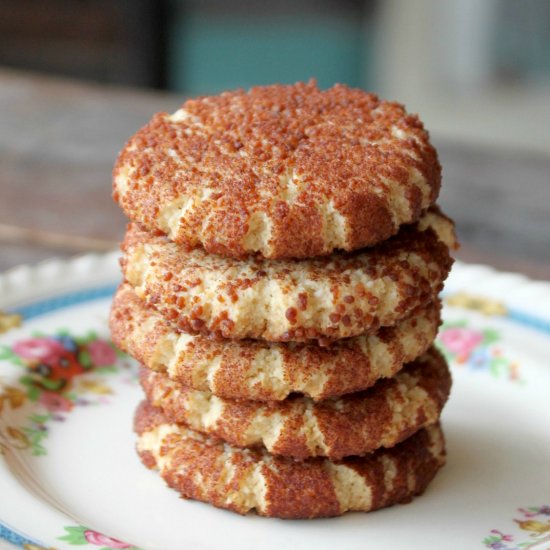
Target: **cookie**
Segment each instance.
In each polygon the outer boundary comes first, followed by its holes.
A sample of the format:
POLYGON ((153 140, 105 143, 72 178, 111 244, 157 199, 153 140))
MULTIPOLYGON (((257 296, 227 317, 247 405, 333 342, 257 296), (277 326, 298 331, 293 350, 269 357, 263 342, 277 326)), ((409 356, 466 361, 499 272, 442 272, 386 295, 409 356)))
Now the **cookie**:
POLYGON ((123 246, 122 268, 124 276, 140 297, 155 308, 174 325, 186 332, 214 333, 225 338, 251 338, 278 341, 332 340, 375 332, 381 326, 390 326, 434 300, 441 289, 452 264, 448 246, 438 238, 436 231, 453 234, 452 222, 436 210, 417 224, 406 226, 395 236, 376 247, 358 252, 332 255, 328 257, 308 260, 270 260, 255 258, 240 260, 209 254, 200 249, 189 251, 161 236, 155 236, 132 224, 128 229, 123 246))
POLYGON ((368 390, 316 403, 309 398, 293 396, 281 402, 270 403, 254 401, 222 399, 207 392, 190 389, 173 381, 165 375, 143 368, 139 377, 146 397, 153 406, 161 409, 170 422, 187 424, 191 429, 215 436, 235 446, 243 447, 264 446, 270 453, 301 459, 318 456, 324 456, 334 459, 369 453, 381 447, 392 447, 420 429, 437 421, 450 392, 451 378, 447 365, 440 353, 434 349, 406 366, 391 379, 382 380, 368 390))
POLYGON ((112 304, 110 320, 111 335, 115 344, 150 369, 166 374, 175 381, 194 389, 211 392, 219 397, 267 401, 281 401, 291 393, 304 393, 316 401, 366 389, 382 378, 393 376, 404 364, 417 358, 429 348, 436 336, 440 320, 440 304, 438 300, 393 326, 382 328, 376 333, 336 341, 326 348, 310 343, 272 343, 259 340, 237 340, 217 339, 179 332, 152 308, 142 302, 129 285, 123 283, 117 291, 112 304))
POLYGON ((414 222, 437 198, 441 181, 441 169, 428 135, 416 115, 408 114, 402 105, 382 100, 372 94, 340 84, 322 92, 311 82, 259 87, 188 100, 175 114, 160 113, 130 139, 116 161, 113 176, 113 195, 128 217, 152 231, 161 231, 174 241, 192 248, 202 246, 207 252, 241 258, 255 253, 268 258, 306 258, 329 254, 338 249, 351 251, 382 242, 397 232, 402 224, 414 222))
POLYGON ((437 424, 420 431, 391 449, 381 449, 369 455, 334 461, 319 458, 302 461, 269 455, 266 451, 235 448, 215 439, 168 421, 161 412, 144 402, 136 411, 135 426, 138 437, 137 449, 142 462, 149 468, 157 468, 164 481, 184 498, 202 501, 243 514, 254 511, 260 515, 283 518, 307 518, 337 516, 349 511, 370 511, 400 503, 405 503, 423 492, 445 461, 445 449, 442 431, 437 424))

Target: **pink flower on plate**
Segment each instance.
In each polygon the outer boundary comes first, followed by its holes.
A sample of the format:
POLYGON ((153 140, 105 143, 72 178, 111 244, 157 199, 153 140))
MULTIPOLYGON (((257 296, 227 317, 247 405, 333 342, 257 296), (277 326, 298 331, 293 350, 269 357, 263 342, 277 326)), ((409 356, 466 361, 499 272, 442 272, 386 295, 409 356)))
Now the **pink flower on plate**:
POLYGON ((124 549, 131 548, 132 545, 113 538, 107 536, 95 531, 91 530, 87 530, 84 532, 84 536, 87 542, 93 545, 116 549, 124 549))
POLYGON ((67 412, 71 410, 74 405, 70 400, 63 396, 58 393, 50 391, 43 391, 40 396, 39 403, 51 412, 67 412))
POLYGON ((461 327, 454 327, 443 330, 438 338, 450 352, 457 355, 462 359, 465 360, 470 354, 483 340, 483 334, 478 331, 472 329, 461 327))
POLYGON ((112 365, 116 360, 116 354, 113 348, 106 341, 102 340, 96 340, 89 343, 87 347, 93 364, 96 366, 105 366, 112 365))
POLYGON ((491 529, 491 533, 496 535, 500 537, 501 539, 502 540, 508 542, 513 542, 513 536, 504 534, 500 531, 496 529, 491 529))
POLYGON ((54 339, 45 337, 40 337, 38 338, 30 338, 16 342, 12 348, 14 353, 24 359, 41 361, 47 363, 52 363, 57 361, 66 351, 63 345, 58 341, 54 339))

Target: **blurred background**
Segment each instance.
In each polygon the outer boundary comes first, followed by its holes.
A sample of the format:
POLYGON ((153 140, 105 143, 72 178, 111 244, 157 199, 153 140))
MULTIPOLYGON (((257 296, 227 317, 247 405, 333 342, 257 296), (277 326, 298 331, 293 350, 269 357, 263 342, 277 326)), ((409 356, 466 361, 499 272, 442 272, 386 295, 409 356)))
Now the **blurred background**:
POLYGON ((439 149, 445 174, 441 201, 458 222, 465 260, 486 262, 505 269, 523 270, 534 276, 550 278, 550 2, 546 0, 273 0, 0 0, 0 155, 3 162, 0 241, 4 243, 0 269, 52 252, 65 253, 63 234, 84 238, 68 248, 108 246, 123 226, 113 205, 105 206, 108 219, 92 213, 75 228, 56 209, 60 203, 75 209, 69 197, 87 196, 87 204, 100 208, 109 201, 109 170, 124 140, 157 110, 174 110, 186 96, 215 93, 225 89, 277 82, 289 83, 315 77, 322 88, 341 81, 405 103, 410 111, 419 113, 439 149), (29 207, 38 195, 52 204, 47 215, 29 207), (22 252, 21 238, 31 247, 40 236, 35 231, 43 230, 44 249, 22 252))
POLYGON ((407 104, 411 110, 420 112, 429 128, 440 135, 539 150, 550 154, 547 129, 550 124, 550 3, 546 0, 307 0, 87 0, 2 0, 0 7, 0 61, 2 65, 102 82, 172 90, 191 95, 216 93, 226 89, 278 82, 290 83, 315 76, 322 88, 340 82, 374 91, 407 104))

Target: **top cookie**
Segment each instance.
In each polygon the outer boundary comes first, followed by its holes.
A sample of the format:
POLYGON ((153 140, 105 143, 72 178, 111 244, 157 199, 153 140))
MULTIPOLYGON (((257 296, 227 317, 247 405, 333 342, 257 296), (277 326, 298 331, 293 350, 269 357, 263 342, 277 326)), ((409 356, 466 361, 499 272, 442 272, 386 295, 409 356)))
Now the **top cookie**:
POLYGON ((189 100, 174 114, 159 113, 129 141, 118 157, 114 170, 114 197, 129 217, 150 230, 160 230, 176 242, 191 248, 202 246, 208 252, 241 258, 256 253, 268 258, 301 258, 327 255, 337 249, 349 251, 376 244, 396 233, 402 224, 414 222, 436 200, 440 187, 441 171, 437 156, 419 119, 407 113, 401 104, 379 100, 375 95, 340 84, 321 92, 314 82, 251 88, 248 92, 241 90, 189 100))

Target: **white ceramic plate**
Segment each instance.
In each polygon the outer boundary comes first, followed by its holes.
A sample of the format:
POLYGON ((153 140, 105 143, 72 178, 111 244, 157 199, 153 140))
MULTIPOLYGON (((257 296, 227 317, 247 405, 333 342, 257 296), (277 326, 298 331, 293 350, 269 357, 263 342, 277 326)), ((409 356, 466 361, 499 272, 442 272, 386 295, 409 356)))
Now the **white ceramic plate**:
POLYGON ((76 545, 92 548, 193 549, 270 549, 305 548, 320 549, 411 548, 446 549, 488 547, 498 549, 550 548, 550 285, 476 266, 456 265, 446 287, 445 323, 438 340, 451 361, 454 378, 452 395, 442 417, 448 444, 448 461, 425 494, 406 506, 396 506, 370 514, 352 513, 341 518, 309 521, 289 521, 239 516, 201 503, 181 500, 156 474, 143 468, 134 451, 132 413, 141 396, 130 360, 116 355, 108 340, 107 318, 110 296, 119 277, 115 254, 103 256, 87 256, 71 261, 51 261, 33 268, 22 267, 0 276, 0 310, 22 313, 23 324, 0 335, 0 526, 0 547, 73 549, 76 545))

